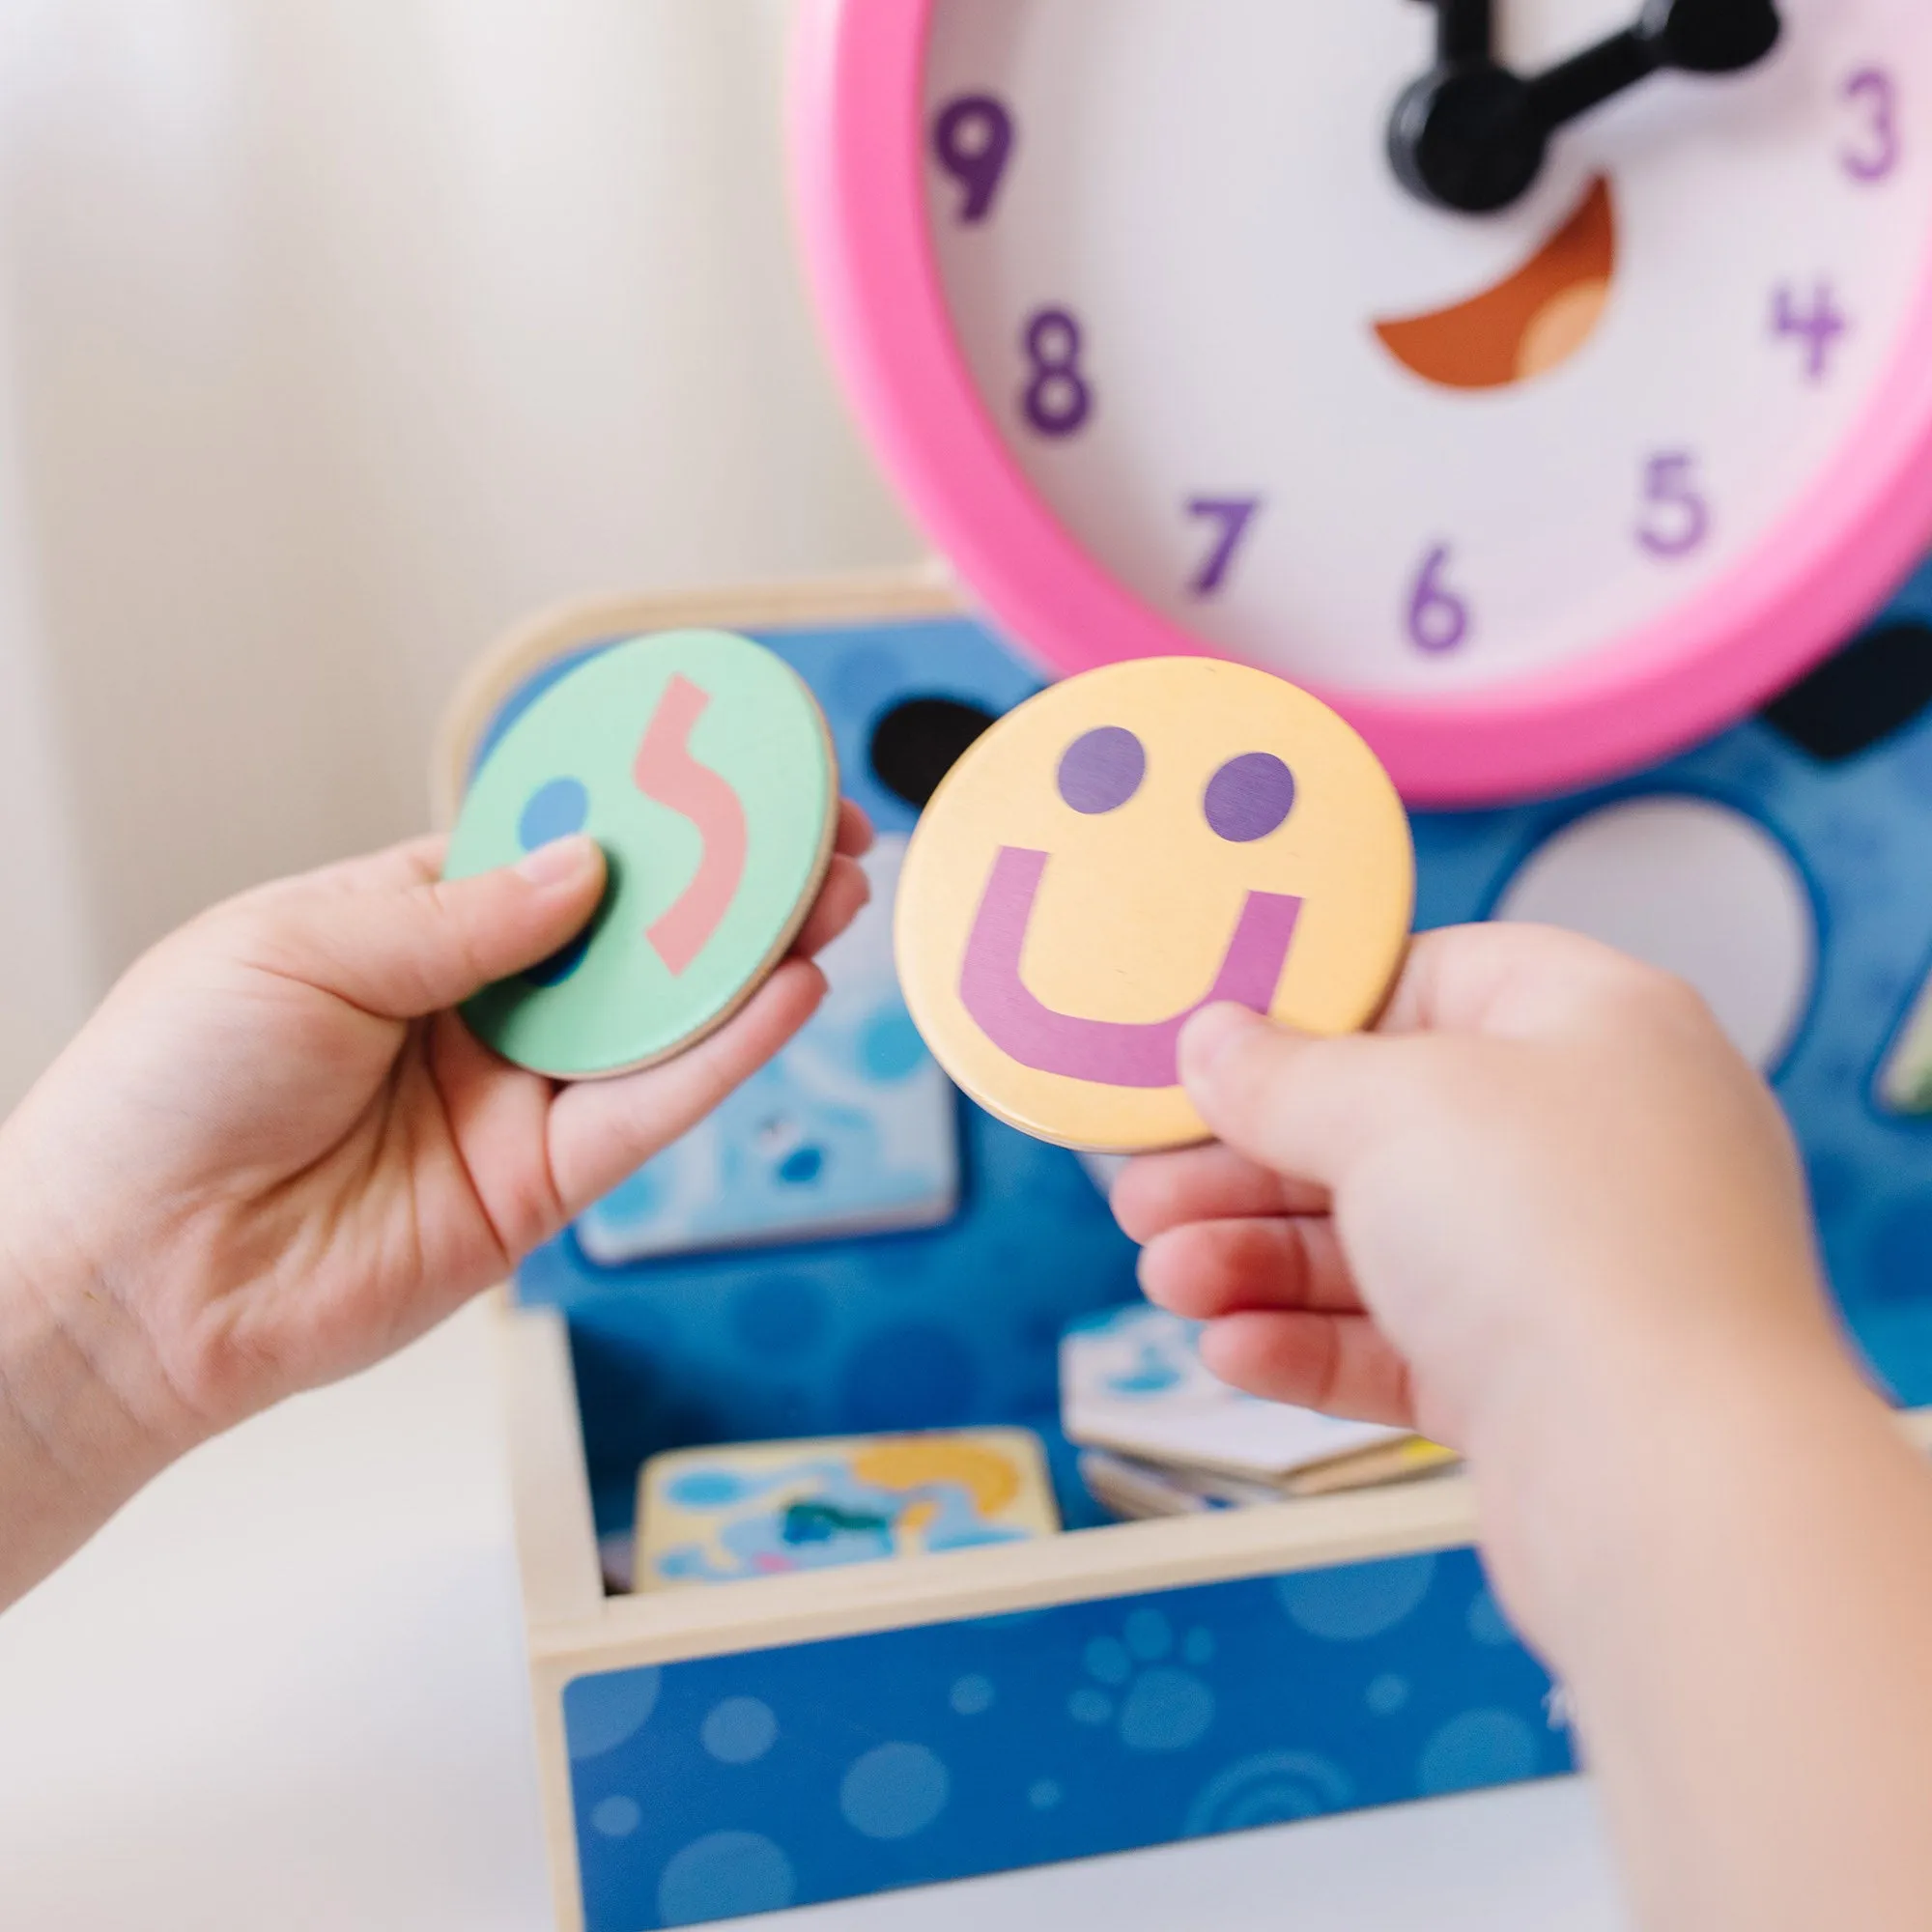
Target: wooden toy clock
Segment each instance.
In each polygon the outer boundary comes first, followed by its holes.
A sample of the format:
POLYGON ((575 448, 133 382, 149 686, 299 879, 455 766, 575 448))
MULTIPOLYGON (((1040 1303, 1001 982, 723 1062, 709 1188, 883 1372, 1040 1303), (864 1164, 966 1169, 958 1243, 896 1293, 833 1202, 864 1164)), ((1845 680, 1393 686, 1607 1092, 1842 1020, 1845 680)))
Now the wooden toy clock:
POLYGON ((1640 764, 1739 718, 1838 641, 1919 557, 1932 517, 1932 12, 1919 0, 810 0, 803 32, 794 128, 810 265, 840 361, 877 446, 930 534, 1008 631, 1062 670, 1137 656, 1216 652, 1276 670, 1322 696, 1362 730, 1412 803, 1471 804, 1566 787, 1640 764))

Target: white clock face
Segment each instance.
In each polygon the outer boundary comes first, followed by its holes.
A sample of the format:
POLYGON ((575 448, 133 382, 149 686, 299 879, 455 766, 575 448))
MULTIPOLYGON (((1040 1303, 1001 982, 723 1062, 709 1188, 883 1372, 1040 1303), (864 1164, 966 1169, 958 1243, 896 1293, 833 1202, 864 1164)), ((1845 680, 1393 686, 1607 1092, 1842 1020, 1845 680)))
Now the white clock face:
MULTIPOLYGON (((1383 144, 1394 99, 1434 62, 1435 8, 1404 0, 939 0, 926 73, 928 211, 949 309, 980 395, 1023 473, 1082 548, 1144 601, 1222 650, 1327 687, 1406 696, 1475 690, 1585 657, 1708 587, 1781 529, 1864 424, 1926 279, 1932 198, 1932 12, 1925 0, 1780 0, 1783 40, 1759 66, 1721 79, 1661 74, 1557 134, 1535 188, 1502 215, 1469 216, 1426 206, 1398 185, 1383 144)), ((1498 56, 1518 71, 1539 71, 1633 22, 1639 0, 1497 0, 1498 56)))

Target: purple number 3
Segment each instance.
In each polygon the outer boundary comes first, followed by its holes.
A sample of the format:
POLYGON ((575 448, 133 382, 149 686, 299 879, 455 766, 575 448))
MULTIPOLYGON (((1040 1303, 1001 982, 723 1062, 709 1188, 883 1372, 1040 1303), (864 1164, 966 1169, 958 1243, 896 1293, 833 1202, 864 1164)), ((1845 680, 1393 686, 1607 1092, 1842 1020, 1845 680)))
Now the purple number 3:
POLYGON ((1847 173, 1860 183, 1874 184, 1884 181, 1895 171, 1902 157, 1902 139, 1899 127, 1897 83, 1889 71, 1874 66, 1856 71, 1843 85, 1842 93, 1846 100, 1866 109, 1870 143, 1862 148, 1847 147, 1840 153, 1847 173))

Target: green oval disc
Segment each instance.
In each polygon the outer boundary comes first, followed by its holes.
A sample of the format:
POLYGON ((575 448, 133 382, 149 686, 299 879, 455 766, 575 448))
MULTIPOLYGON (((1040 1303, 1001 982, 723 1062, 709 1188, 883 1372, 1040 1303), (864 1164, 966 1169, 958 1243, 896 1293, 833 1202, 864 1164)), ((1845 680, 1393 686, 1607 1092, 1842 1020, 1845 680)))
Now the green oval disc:
POLYGON ((471 784, 447 852, 445 877, 463 878, 516 860, 549 840, 583 830, 599 841, 610 865, 610 887, 585 935, 536 969, 487 988, 462 1009, 475 1034, 508 1060, 557 1078, 586 1078, 631 1070, 668 1057, 723 1023, 783 957, 823 882, 837 828, 837 771, 828 732, 810 691, 778 656, 745 639, 721 632, 686 631, 635 639, 595 655, 538 697, 492 751, 471 784))

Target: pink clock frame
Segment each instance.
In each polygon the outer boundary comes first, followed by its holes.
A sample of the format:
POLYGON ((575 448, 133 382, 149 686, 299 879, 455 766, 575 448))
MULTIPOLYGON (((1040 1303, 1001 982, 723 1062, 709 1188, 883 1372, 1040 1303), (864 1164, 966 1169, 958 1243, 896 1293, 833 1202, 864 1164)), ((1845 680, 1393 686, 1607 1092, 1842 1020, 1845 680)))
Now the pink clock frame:
MULTIPOLYGON (((1212 653, 1213 647, 1119 584, 1070 537, 1011 458, 976 387, 951 324, 927 221, 923 69, 936 0, 807 0, 798 31, 792 99, 794 181, 810 276, 838 361, 872 441, 927 533, 1008 634, 1059 670, 1075 671, 1130 657, 1212 653)), ((1918 561, 1932 536, 1932 273, 1927 273, 1891 369, 1857 429, 1801 501, 1746 560, 1680 608, 1575 664, 1489 691, 1424 701, 1312 686, 1365 735, 1412 805, 1472 806, 1573 788, 1650 762, 1733 723, 1804 671, 1851 634, 1918 561)))

